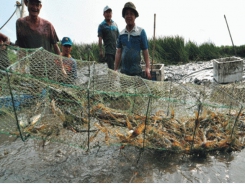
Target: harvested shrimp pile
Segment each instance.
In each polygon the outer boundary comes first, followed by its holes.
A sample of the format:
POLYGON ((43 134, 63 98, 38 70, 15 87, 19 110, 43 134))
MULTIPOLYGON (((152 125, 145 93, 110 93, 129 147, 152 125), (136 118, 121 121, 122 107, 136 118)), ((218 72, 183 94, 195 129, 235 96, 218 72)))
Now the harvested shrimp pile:
MULTIPOLYGON (((176 119, 174 115, 174 111, 172 111, 170 117, 166 116, 163 111, 159 111, 154 115, 147 117, 143 115, 128 115, 106 107, 102 104, 98 104, 92 108, 90 114, 93 121, 90 128, 95 130, 91 132, 91 135, 89 141, 91 144, 99 141, 108 145, 118 143, 125 145, 131 145, 139 147, 146 147, 155 149, 168 150, 187 153, 198 152, 202 151, 205 152, 216 150, 235 151, 242 149, 245 145, 245 125, 244 127, 245 114, 240 114, 240 119, 237 128, 233 129, 234 122, 230 119, 236 118, 237 114, 224 115, 219 113, 215 113, 204 109, 199 118, 197 113, 191 118, 176 119)), ((54 99, 50 104, 53 115, 45 116, 41 118, 41 114, 32 118, 32 122, 27 126, 25 127, 21 124, 24 133, 36 137, 42 137, 44 140, 54 138, 58 140, 67 135, 67 132, 72 134, 81 135, 80 139, 84 138, 87 134, 86 131, 80 131, 88 129, 89 119, 82 117, 71 117, 71 115, 66 114, 56 107, 54 99), (40 123, 36 122, 41 119, 40 123), (49 123, 51 119, 53 123, 49 123)))
MULTIPOLYGON (((114 121, 117 122, 117 125, 121 125, 125 127, 124 129, 110 126, 104 127, 98 126, 105 134, 105 141, 109 141, 108 134, 115 135, 117 136, 122 144, 127 144, 142 147, 143 142, 147 148, 148 147, 158 149, 163 149, 184 152, 188 153, 191 151, 197 151, 204 150, 202 151, 219 150, 239 150, 245 146, 244 135, 245 135, 244 128, 245 113, 240 115, 242 120, 232 136, 232 132, 233 122, 229 122, 229 119, 222 114, 203 110, 201 116, 197 117, 197 112, 191 119, 175 119, 173 110, 171 113, 171 117, 167 118, 165 114, 160 111, 153 116, 150 116, 146 121, 146 116, 135 115, 133 116, 129 116, 119 113, 112 109, 106 108, 104 105, 100 104, 95 107, 95 113, 99 112, 98 118, 105 124, 109 124, 114 121)), ((232 116, 237 116, 237 114, 233 114, 232 116)))

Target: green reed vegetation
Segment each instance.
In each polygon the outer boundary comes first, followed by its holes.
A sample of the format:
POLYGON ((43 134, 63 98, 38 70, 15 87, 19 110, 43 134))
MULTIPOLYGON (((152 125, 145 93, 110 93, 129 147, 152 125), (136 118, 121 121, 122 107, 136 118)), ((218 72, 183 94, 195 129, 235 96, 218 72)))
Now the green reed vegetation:
MULTIPOLYGON (((198 45, 198 44, 192 41, 185 41, 183 37, 179 36, 169 36, 167 37, 161 37, 154 39, 152 38, 148 40, 149 46, 149 52, 150 56, 154 63, 173 64, 182 64, 195 61, 210 61, 208 60, 224 57, 234 56, 235 55, 239 57, 245 57, 245 45, 239 46, 235 46, 236 54, 235 53, 233 46, 217 46, 211 42, 206 42, 202 44, 198 45), (155 43, 155 48, 153 52, 153 50, 155 43)), ((72 53, 73 58, 85 60, 92 60, 99 61, 99 49, 97 43, 87 44, 78 44, 74 43, 72 53)))
MULTIPOLYGON (((148 40, 149 46, 149 52, 151 60, 155 63, 163 64, 167 65, 172 64, 182 64, 190 62, 201 61, 210 61, 208 60, 224 57, 234 56, 235 55, 239 57, 245 58, 245 45, 239 46, 235 46, 235 48, 232 46, 217 46, 211 42, 206 42, 199 45, 195 42, 191 41, 185 41, 183 37, 179 36, 170 36, 166 37, 160 37, 153 40, 153 38, 148 40)), ((99 50, 98 43, 84 44, 80 44, 74 43, 71 54, 74 58, 84 60, 96 61, 100 61, 99 54, 99 50)), ((14 52, 9 50, 8 53, 11 63, 15 62, 17 58, 14 52)))

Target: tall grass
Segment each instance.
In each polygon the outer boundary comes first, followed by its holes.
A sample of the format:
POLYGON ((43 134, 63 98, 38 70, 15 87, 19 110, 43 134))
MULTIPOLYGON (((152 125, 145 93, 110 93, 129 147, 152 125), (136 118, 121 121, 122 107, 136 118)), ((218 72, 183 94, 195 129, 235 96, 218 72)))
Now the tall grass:
MULTIPOLYGON (((157 63, 167 62, 168 63, 176 64, 179 62, 185 63, 188 62, 188 55, 185 49, 185 43, 183 38, 179 36, 174 36, 176 37, 162 37, 155 40, 155 50, 154 52, 156 55, 157 63)), ((149 47, 150 55, 153 47, 154 41, 154 40, 150 38, 149 43, 149 47)))
POLYGON ((241 45, 243 46, 235 46, 233 49, 233 46, 223 46, 219 47, 219 52, 223 54, 224 55, 229 56, 234 55, 232 56, 236 55, 240 57, 245 57, 245 45, 241 45))
MULTIPOLYGON (((176 64, 185 63, 193 61, 206 61, 217 58, 223 57, 234 56, 234 50, 232 46, 225 46, 217 47, 214 43, 210 42, 206 42, 200 45, 190 40, 186 42, 183 37, 177 35, 177 36, 160 37, 155 39, 155 42, 152 38, 148 40, 149 46, 149 50, 150 58, 153 58, 154 62, 155 63, 172 64, 176 64), (155 43, 155 49, 153 52, 154 45, 155 43)), ((99 50, 98 43, 86 44, 78 44, 74 43, 71 55, 76 59, 89 60, 99 61, 99 50)), ((241 46, 236 46, 235 48, 236 52, 236 56, 245 57, 245 45, 241 46)))
POLYGON ((98 43, 93 43, 91 44, 75 44, 73 45, 71 54, 73 58, 82 59, 80 60, 94 61, 98 61, 99 57, 99 48, 97 44, 98 43))
POLYGON ((200 53, 198 45, 196 43, 189 41, 186 43, 185 49, 186 47, 186 51, 188 54, 188 59, 192 61, 196 61, 200 59, 199 56, 200 58, 200 53))

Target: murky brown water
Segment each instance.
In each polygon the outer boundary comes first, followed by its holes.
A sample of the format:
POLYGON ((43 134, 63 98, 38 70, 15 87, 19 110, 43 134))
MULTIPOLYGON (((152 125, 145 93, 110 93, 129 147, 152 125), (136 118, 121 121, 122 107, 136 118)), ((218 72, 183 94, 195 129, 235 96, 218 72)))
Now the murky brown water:
POLYGON ((144 182, 166 182, 170 183, 189 182, 202 182, 206 183, 208 182, 217 183, 245 182, 244 176, 245 164, 245 150, 239 152, 228 154, 217 154, 209 155, 205 158, 190 157, 150 150, 144 150, 140 157, 140 152, 138 148, 130 147, 126 147, 120 151, 119 146, 102 147, 90 150, 88 153, 84 150, 63 144, 54 143, 50 143, 43 148, 42 143, 38 140, 29 139, 27 142, 23 142, 19 139, 10 138, 9 136, 1 134, 0 137, 0 182, 62 182, 144 182))

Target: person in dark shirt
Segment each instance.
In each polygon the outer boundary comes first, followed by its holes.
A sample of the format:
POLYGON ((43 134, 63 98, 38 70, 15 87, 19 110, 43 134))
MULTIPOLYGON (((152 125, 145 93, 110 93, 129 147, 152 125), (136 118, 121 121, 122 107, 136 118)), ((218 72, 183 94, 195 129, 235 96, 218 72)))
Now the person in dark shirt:
POLYGON ((59 55, 60 54, 60 50, 57 43, 59 40, 55 30, 52 24, 48 21, 44 19, 39 17, 39 14, 42 7, 42 3, 41 0, 25 0, 25 3, 27 7, 29 14, 28 16, 21 18, 19 18, 16 22, 16 30, 17 36, 16 45, 23 48, 37 48, 42 47, 48 51, 53 52, 59 55))
MULTIPOLYGON (((42 7, 42 0, 24 0, 25 4, 27 7, 29 14, 27 17, 19 18, 16 22, 16 32, 17 36, 16 45, 22 48, 39 48, 41 47, 46 50, 50 52, 54 52, 55 54, 60 55, 60 50, 58 44, 59 40, 55 30, 52 24, 48 21, 38 16, 42 7)), ((47 76, 50 80, 54 78, 53 65, 54 61, 48 58, 40 60, 39 58, 30 58, 30 74, 33 76, 42 78, 47 76)), ((21 55, 20 57, 26 57, 21 55)))
POLYGON ((102 58, 107 64, 110 69, 114 70, 114 65, 116 49, 116 43, 119 33, 117 24, 111 19, 112 17, 112 9, 108 6, 106 6, 103 10, 104 21, 99 25, 98 30, 98 34, 99 40, 98 42, 100 51, 99 52, 100 58, 102 58), (102 41, 103 39, 105 50, 105 57, 103 58, 103 55, 104 57, 102 46, 102 41))
POLYGON ((1 33, 0 34, 0 70, 4 70, 10 65, 7 52, 7 47, 5 46, 10 44, 10 39, 5 35, 1 33))

